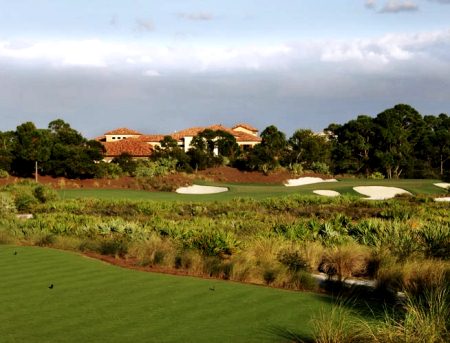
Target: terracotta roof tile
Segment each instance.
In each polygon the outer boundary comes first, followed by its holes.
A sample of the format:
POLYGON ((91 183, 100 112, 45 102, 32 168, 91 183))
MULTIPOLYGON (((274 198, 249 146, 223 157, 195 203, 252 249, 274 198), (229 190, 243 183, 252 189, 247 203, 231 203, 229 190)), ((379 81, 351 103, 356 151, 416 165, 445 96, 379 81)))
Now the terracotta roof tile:
POLYGON ((143 134, 137 131, 126 128, 119 128, 117 129, 116 129, 106 132, 105 135, 141 135, 143 134))
POLYGON ((250 131, 255 132, 259 132, 259 130, 252 126, 248 124, 244 123, 239 123, 232 127, 233 131, 236 128, 241 127, 250 131))
POLYGON ((143 135, 139 137, 135 138, 138 140, 144 142, 149 142, 147 143, 154 142, 159 142, 164 139, 165 136, 171 136, 174 138, 179 140, 179 139, 174 137, 174 135, 165 135, 159 134, 161 135, 143 135))
POLYGON ((123 153, 128 153, 133 156, 139 157, 143 157, 150 156, 153 150, 151 145, 136 139, 125 139, 120 141, 112 142, 102 142, 106 150, 105 156, 112 157, 118 156, 123 153))
POLYGON ((206 127, 194 127, 179 131, 170 135, 176 139, 180 139, 187 136, 195 136, 206 129, 215 130, 213 131, 220 130, 227 132, 231 134, 239 141, 261 142, 261 138, 254 136, 254 135, 239 131, 235 131, 224 126, 219 124, 215 124, 217 125, 213 125, 206 127))

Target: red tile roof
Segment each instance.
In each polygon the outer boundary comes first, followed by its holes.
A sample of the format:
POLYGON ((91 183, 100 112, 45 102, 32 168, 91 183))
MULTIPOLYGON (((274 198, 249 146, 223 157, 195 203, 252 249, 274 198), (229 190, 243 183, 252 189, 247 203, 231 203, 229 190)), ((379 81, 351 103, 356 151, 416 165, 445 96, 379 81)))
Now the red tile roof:
POLYGON ((187 136, 195 136, 206 129, 215 130, 213 131, 220 130, 227 132, 231 134, 235 137, 237 141, 241 141, 260 142, 261 140, 260 138, 250 134, 244 133, 246 132, 235 131, 219 124, 220 125, 213 125, 206 127, 194 127, 173 133, 174 134, 170 135, 176 139, 180 139, 187 136))
POLYGON ((126 128, 119 128, 111 131, 106 132, 105 135, 141 135, 143 134, 137 131, 126 128))
POLYGON ((236 128, 241 127, 250 131, 255 132, 259 132, 259 130, 255 128, 248 124, 244 123, 239 123, 232 127, 233 131, 236 128))
POLYGON ((139 137, 135 138, 138 140, 144 142, 152 143, 159 142, 164 139, 165 136, 172 136, 174 139, 173 135, 164 135, 160 134, 162 135, 143 135, 139 137))
POLYGON ((133 156, 138 157, 147 157, 151 155, 153 149, 148 143, 142 142, 135 139, 126 139, 113 142, 102 142, 106 150, 105 156, 109 157, 113 157, 118 156, 123 153, 128 153, 133 156))

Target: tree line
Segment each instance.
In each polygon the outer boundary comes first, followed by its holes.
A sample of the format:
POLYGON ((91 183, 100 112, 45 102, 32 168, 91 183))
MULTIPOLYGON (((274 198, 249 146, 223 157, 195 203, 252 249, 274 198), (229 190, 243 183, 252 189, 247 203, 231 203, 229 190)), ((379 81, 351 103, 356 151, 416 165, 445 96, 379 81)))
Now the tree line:
POLYGON ((31 121, 18 126, 15 131, 0 132, 0 170, 18 176, 32 176, 37 160, 40 174, 76 178, 106 177, 110 174, 119 175, 125 174, 136 175, 136 168, 147 168, 152 161, 164 166, 172 165, 175 170, 190 172, 220 165, 229 165, 243 170, 260 171, 268 173, 278 168, 286 168, 297 174, 307 170, 320 173, 363 175, 367 177, 408 178, 439 178, 448 179, 450 175, 450 117, 446 114, 424 116, 409 105, 399 104, 380 113, 375 117, 362 115, 343 124, 330 124, 321 135, 306 129, 298 129, 289 138, 275 126, 271 125, 261 132, 261 143, 248 150, 240 149, 233 135, 224 131, 205 130, 194 137, 189 150, 185 152, 172 137, 166 135, 150 157, 150 162, 135 162, 129 154, 124 154, 114 159, 112 164, 102 163, 104 151, 102 144, 85 138, 61 119, 50 122, 47 129, 38 129, 31 121))

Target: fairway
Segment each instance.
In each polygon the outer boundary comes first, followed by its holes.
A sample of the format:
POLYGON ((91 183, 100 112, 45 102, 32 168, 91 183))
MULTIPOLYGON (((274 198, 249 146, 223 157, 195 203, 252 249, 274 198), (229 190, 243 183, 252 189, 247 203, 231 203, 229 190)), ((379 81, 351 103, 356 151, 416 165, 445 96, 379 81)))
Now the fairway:
POLYGON ((203 195, 194 195, 178 194, 174 192, 153 192, 134 190, 92 189, 58 190, 62 199, 85 198, 112 199, 147 200, 168 201, 222 201, 240 197, 259 199, 296 194, 314 195, 313 191, 318 189, 339 191, 342 195, 351 195, 363 198, 366 197, 354 191, 352 187, 359 186, 380 186, 397 187, 402 188, 414 194, 438 195, 447 193, 444 189, 434 186, 433 183, 441 182, 439 180, 419 179, 383 180, 353 179, 343 179, 333 183, 320 183, 294 187, 286 187, 282 185, 248 184, 197 182, 194 183, 198 184, 226 187, 230 190, 224 193, 203 195))
POLYGON ((274 326, 292 329, 303 334, 310 334, 309 321, 321 308, 330 309, 330 298, 322 295, 288 291, 221 281, 148 273, 124 269, 72 253, 43 248, 0 246, 0 300, 2 307, 0 314, 1 343, 82 342, 221 342, 278 342, 277 338, 268 332, 274 326), (53 289, 49 289, 50 284, 54 285, 53 289))

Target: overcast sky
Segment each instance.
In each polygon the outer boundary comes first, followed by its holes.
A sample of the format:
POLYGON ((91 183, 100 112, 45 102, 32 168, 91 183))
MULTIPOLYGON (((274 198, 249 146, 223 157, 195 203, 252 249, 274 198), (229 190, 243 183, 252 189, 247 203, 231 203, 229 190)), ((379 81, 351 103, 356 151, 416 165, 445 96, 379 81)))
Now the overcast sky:
POLYGON ((343 123, 361 114, 374 115, 398 103, 408 103, 424 114, 450 113, 450 0, 164 0, 0 0, 0 131, 10 130, 26 121, 34 121, 38 127, 46 127, 49 121, 60 117, 90 138, 112 129, 123 126, 149 133, 165 133, 193 126, 219 123, 230 126, 238 122, 247 122, 261 129, 273 123, 289 135, 297 128, 310 128, 318 132, 332 122, 343 123))

